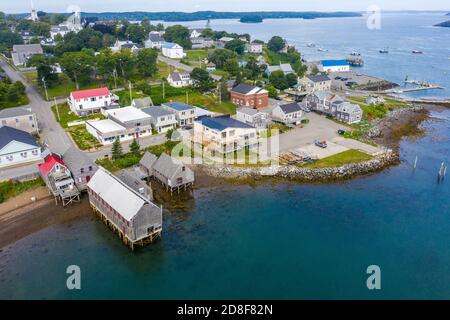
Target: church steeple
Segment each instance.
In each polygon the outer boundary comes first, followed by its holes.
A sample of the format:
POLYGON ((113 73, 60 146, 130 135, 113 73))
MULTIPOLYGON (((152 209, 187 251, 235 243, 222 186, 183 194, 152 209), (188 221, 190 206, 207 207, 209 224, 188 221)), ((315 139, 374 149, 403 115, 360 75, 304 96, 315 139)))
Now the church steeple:
POLYGON ((37 16, 37 12, 34 6, 34 2, 35 1, 31 0, 31 15, 29 19, 30 20, 34 21, 38 21, 39 19, 38 14, 37 16))

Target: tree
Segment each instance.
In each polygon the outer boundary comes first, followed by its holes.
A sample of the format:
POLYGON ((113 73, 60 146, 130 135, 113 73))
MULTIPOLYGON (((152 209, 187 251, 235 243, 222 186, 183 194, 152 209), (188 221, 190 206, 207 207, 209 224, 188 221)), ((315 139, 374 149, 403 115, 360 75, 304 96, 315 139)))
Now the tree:
POLYGON ((276 88, 280 90, 284 90, 290 87, 289 86, 289 85, 285 75, 283 71, 278 70, 271 73, 269 79, 272 85, 276 88))
POLYGON ((293 87, 298 84, 298 79, 297 74, 292 73, 287 75, 286 74, 286 78, 288 85, 290 88, 293 87))
POLYGON ((285 43, 284 39, 278 36, 273 36, 269 41, 267 46, 270 51, 277 52, 281 51, 284 48, 285 44, 285 43))
POLYGON ((191 49, 192 47, 192 43, 190 39, 190 32, 188 28, 181 25, 175 25, 173 26, 167 27, 165 31, 164 38, 166 41, 176 43, 183 47, 185 49, 191 49))
POLYGON ((227 49, 217 49, 213 51, 213 53, 209 56, 209 60, 216 64, 217 69, 223 69, 224 67, 225 62, 230 59, 237 58, 237 57, 236 53, 227 49))
POLYGON ((127 27, 125 34, 129 40, 135 43, 141 43, 145 40, 146 34, 144 28, 139 25, 133 24, 132 24, 127 27))
POLYGON ((140 148, 141 148, 137 140, 135 139, 133 139, 132 143, 130 145, 130 152, 136 155, 139 155, 140 153, 140 148))
POLYGON ((112 151, 112 158, 113 160, 117 160, 121 158, 123 155, 123 151, 121 143, 119 137, 118 139, 117 137, 112 146, 111 153, 112 151))
POLYGON ((70 52, 64 53, 60 60, 60 64, 65 73, 77 84, 77 88, 81 84, 87 84, 91 81, 91 77, 93 73, 95 62, 95 57, 84 51, 79 52, 70 52))
POLYGON ((245 42, 242 41, 238 39, 233 39, 235 40, 229 41, 230 42, 226 43, 225 48, 232 51, 238 53, 236 54, 242 55, 244 52, 246 48, 245 42))
POLYGON ((198 89, 199 91, 204 92, 211 90, 214 86, 214 81, 206 70, 199 68, 194 68, 191 74, 191 78, 194 82, 194 88, 198 89))
POLYGON ((1 31, 0 32, 0 51, 5 52, 13 47, 13 45, 19 44, 23 44, 23 40, 21 36, 19 34, 12 32, 8 29, 7 30, 1 31))
POLYGON ((243 77, 241 72, 238 72, 236 76, 235 85, 236 86, 242 83, 243 81, 243 77))
POLYGON ((154 49, 143 49, 138 52, 136 59, 136 63, 138 71, 141 75, 145 77, 149 77, 154 76, 157 72, 157 60, 158 54, 156 50, 154 49))
POLYGON ((273 86, 269 86, 267 87, 266 88, 266 89, 269 93, 269 97, 272 98, 276 98, 278 96, 278 92, 276 88, 273 86))
POLYGON ((298 66, 297 71, 297 75, 301 78, 303 78, 304 77, 306 73, 308 68, 307 67, 305 64, 300 64, 302 65, 298 66))
POLYGON ((51 57, 43 55, 34 55, 28 60, 27 65, 36 68, 37 72, 37 80, 39 86, 43 86, 43 79, 45 79, 45 83, 47 87, 52 87, 58 82, 59 78, 53 67, 55 63, 55 59, 51 57))
POLYGON ((228 72, 233 76, 235 76, 240 70, 239 64, 237 60, 238 59, 233 58, 226 61, 223 67, 224 70, 228 72))
POLYGON ((317 66, 315 65, 314 65, 311 70, 311 74, 313 75, 317 75, 319 72, 319 70, 317 66))
POLYGON ((51 27, 50 24, 43 22, 35 22, 31 25, 30 30, 30 31, 34 33, 35 35, 40 36, 49 37, 50 35, 50 31, 51 27))
POLYGON ((252 79, 253 80, 257 79, 261 72, 261 70, 254 57, 252 57, 248 60, 247 64, 244 69, 245 75, 248 79, 252 79))

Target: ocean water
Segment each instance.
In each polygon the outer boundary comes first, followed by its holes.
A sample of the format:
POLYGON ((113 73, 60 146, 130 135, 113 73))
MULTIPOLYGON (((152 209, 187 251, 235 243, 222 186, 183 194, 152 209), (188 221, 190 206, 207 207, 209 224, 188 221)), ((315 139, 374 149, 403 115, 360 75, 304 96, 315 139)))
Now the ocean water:
MULTIPOLYGON (((377 174, 346 182, 326 185, 306 184, 286 184, 227 187, 197 190, 188 208, 165 213, 163 239, 156 244, 133 252, 126 248, 112 232, 94 217, 48 228, 0 250, 0 299, 107 299, 111 298, 168 299, 389 299, 446 299, 450 298, 450 177, 442 183, 437 184, 437 173, 442 161, 450 162, 450 110, 432 112, 432 118, 422 125, 426 132, 425 137, 403 140, 401 144, 401 164, 377 174), (81 291, 71 291, 66 288, 66 267, 77 264, 81 269, 81 291), (366 268, 377 264, 381 269, 381 291, 369 291, 366 286, 366 268), (412 169, 416 155, 419 159, 417 170, 412 169)), ((317 38, 309 35, 305 42, 319 42, 317 38)), ((264 25, 245 25, 250 28, 265 28, 264 25)), ((406 20, 420 21, 422 14, 406 20)), ((420 71, 427 66, 416 64, 420 71)), ((269 29, 263 29, 260 34, 269 33, 269 29)), ((439 52, 448 42, 436 48, 439 52)), ((348 32, 352 32, 352 26, 347 24, 348 32)), ((379 72, 397 71, 393 68, 379 72)), ((429 76, 432 81, 432 73, 422 73, 429 76)), ((331 21, 322 19, 327 26, 331 21)))
MULTIPOLYGON (((280 35, 301 52, 306 60, 315 61, 326 59, 345 59, 354 51, 360 52, 365 62, 364 68, 354 68, 359 72, 383 78, 402 85, 406 76, 412 79, 439 84, 446 89, 415 92, 408 94, 409 97, 422 98, 450 99, 450 28, 432 27, 436 24, 448 20, 444 12, 422 13, 403 13, 381 12, 381 30, 371 30, 367 28, 367 17, 318 19, 312 20, 293 19, 275 20, 266 20, 261 24, 243 24, 235 20, 211 20, 211 27, 216 30, 224 30, 240 34, 245 33, 251 34, 252 38, 267 41, 274 35, 280 35), (378 50, 388 48, 390 52, 388 55, 380 54, 378 50), (423 55, 412 55, 412 50, 423 50, 423 55), (308 42, 316 44, 316 48, 307 47, 308 42), (317 48, 324 48, 329 52, 319 52, 317 48)), ((205 27, 206 21, 182 23, 191 27, 205 27)))

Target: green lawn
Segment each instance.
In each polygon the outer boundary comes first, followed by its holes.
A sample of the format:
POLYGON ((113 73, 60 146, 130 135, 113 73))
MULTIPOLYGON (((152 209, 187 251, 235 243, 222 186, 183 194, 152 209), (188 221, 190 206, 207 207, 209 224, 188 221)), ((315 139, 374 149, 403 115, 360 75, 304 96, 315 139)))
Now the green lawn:
POLYGON ((100 159, 96 161, 96 163, 111 172, 116 172, 127 168, 132 167, 138 164, 141 158, 141 155, 137 155, 130 153, 126 153, 128 154, 123 155, 123 157, 117 160, 105 159, 100 159))
MULTIPOLYGON (((189 104, 205 108, 212 112, 215 112, 223 114, 236 114, 236 106, 232 103, 228 101, 224 101, 220 105, 216 97, 204 95, 198 92, 194 92, 189 94, 189 104)), ((170 97, 170 100, 186 103, 186 95, 182 95, 178 96, 170 97)))
POLYGON ((348 96, 347 98, 350 102, 357 103, 362 109, 364 113, 364 119, 368 119, 370 114, 372 118, 383 118, 388 112, 396 109, 409 107, 407 106, 409 105, 405 102, 389 98, 385 98, 385 103, 378 105, 366 105, 366 96, 348 96))
POLYGON ((0 182, 0 204, 22 193, 36 188, 45 185, 42 179, 39 178, 34 180, 23 182, 14 182, 10 181, 0 182))
POLYGON ((188 64, 193 67, 204 67, 205 65, 202 61, 203 59, 208 58, 208 50, 203 49, 199 49, 197 50, 190 50, 186 51, 187 56, 182 60, 184 61, 188 64))
MULTIPOLYGON (((120 106, 125 107, 130 106, 132 102, 130 98, 130 91, 128 90, 122 90, 124 91, 120 91, 113 93, 116 94, 118 97, 119 95, 119 102, 120 106)), ((132 89, 131 94, 132 99, 137 99, 146 97, 146 95, 139 93, 132 89)))
POLYGON ((86 129, 85 125, 79 125, 81 126, 76 126, 68 128, 67 130, 77 145, 79 149, 84 150, 88 150, 97 148, 101 147, 101 145, 94 136, 91 135, 86 129))
POLYGON ((151 80, 156 81, 161 81, 161 79, 167 79, 168 76, 171 71, 173 71, 173 67, 165 63, 158 61, 157 66, 158 70, 156 75, 155 76, 151 78, 151 80))
POLYGON ((310 164, 304 165, 301 167, 310 168, 321 168, 336 167, 340 167, 347 164, 356 163, 371 160, 372 156, 357 150, 347 150, 347 151, 319 160, 315 162, 310 164))
POLYGON ((29 100, 26 94, 20 97, 18 101, 4 101, 0 102, 0 111, 1 109, 12 108, 22 106, 29 104, 29 100))
POLYGON ((61 127, 66 129, 68 128, 68 124, 69 122, 85 120, 101 119, 105 119, 105 117, 101 114, 100 113, 92 114, 87 117, 83 118, 79 118, 76 114, 72 113, 67 103, 63 103, 65 104, 58 104, 59 116, 59 121, 58 118, 58 113, 54 104, 51 108, 51 109, 57 122, 61 125, 61 127))

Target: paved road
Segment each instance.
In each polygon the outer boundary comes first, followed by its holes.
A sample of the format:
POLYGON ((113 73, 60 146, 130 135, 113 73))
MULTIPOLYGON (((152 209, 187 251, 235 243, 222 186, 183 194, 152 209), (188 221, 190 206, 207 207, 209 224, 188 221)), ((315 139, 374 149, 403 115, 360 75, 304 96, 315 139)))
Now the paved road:
MULTIPOLYGON (((187 65, 175 60, 159 55, 158 58, 158 60, 162 62, 172 66, 178 69, 184 70, 191 73, 194 68, 188 65, 187 65)), ((210 74, 213 79, 217 81, 220 81, 222 78, 222 76, 213 74, 210 74)))

